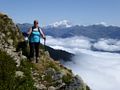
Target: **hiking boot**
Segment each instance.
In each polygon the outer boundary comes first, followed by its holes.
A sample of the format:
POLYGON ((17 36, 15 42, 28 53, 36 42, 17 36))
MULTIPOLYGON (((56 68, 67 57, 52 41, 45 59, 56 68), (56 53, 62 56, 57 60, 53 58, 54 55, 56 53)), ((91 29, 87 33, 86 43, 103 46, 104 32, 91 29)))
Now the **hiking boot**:
POLYGON ((36 58, 36 63, 38 63, 39 59, 39 57, 36 58))

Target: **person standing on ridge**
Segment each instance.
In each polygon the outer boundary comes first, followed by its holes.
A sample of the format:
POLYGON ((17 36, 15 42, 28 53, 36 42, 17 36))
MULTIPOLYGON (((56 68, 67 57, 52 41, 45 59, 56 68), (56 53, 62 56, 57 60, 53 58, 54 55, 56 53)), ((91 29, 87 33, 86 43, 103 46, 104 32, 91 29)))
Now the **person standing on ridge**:
POLYGON ((41 36, 45 41, 46 39, 46 38, 43 32, 40 27, 39 28, 38 21, 36 20, 34 20, 34 26, 33 26, 29 29, 27 34, 29 35, 29 39, 30 53, 30 61, 34 62, 34 54, 35 52, 36 59, 36 63, 38 63, 39 57, 39 52, 40 40, 41 36))

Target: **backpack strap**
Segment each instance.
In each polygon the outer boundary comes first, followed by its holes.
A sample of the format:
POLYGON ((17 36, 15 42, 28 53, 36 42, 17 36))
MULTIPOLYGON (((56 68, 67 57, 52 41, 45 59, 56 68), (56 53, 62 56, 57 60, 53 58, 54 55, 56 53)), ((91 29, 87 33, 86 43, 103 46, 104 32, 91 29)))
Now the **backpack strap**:
MULTIPOLYGON (((33 32, 34 26, 32 26, 32 31, 31 34, 33 32)), ((40 32, 40 27, 38 27, 38 31, 40 32)))
POLYGON ((40 27, 38 27, 38 30, 41 35, 40 27))
POLYGON ((38 30, 41 36, 42 36, 44 35, 41 35, 45 33, 40 29, 42 28, 38 27, 38 30))
MULTIPOLYGON (((41 31, 42 32, 40 27, 38 27, 38 30, 41 35, 41 31)), ((32 32, 31 33, 33 32, 34 26, 32 26, 32 32)), ((31 35, 32 34, 30 34, 30 35, 31 35)))
POLYGON ((32 32, 33 32, 34 27, 32 25, 32 29, 31 27, 32 31, 29 35, 28 38, 30 37, 32 32))
POLYGON ((31 34, 33 32, 34 26, 32 26, 32 31, 31 34))

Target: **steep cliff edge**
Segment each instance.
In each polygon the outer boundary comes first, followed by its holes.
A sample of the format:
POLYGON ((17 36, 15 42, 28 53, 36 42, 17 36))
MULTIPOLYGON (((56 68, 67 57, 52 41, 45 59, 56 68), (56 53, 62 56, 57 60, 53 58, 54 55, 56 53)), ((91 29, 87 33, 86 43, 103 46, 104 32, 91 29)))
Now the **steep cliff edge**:
POLYGON ((19 46, 18 44, 19 42, 23 42, 24 39, 22 35, 17 27, 13 22, 7 15, 0 13, 0 54, 0 90, 90 90, 89 88, 78 75, 75 76, 70 69, 68 69, 62 65, 61 65, 59 61, 55 61, 52 59, 47 51, 45 53, 43 46, 39 46, 41 47, 40 52, 40 58, 39 63, 36 64, 30 63, 26 56, 25 56, 21 54, 25 52, 18 51, 20 50, 16 51, 17 46, 19 46))

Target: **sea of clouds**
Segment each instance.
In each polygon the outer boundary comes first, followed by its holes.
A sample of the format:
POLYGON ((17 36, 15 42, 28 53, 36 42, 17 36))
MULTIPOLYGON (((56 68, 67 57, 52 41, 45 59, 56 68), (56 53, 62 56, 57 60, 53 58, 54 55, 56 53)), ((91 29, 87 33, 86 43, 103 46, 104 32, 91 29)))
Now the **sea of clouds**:
POLYGON ((92 46, 93 47, 98 50, 109 51, 107 52, 112 51, 110 52, 115 51, 120 51, 120 40, 114 39, 106 39, 102 38, 96 41, 96 40, 81 36, 79 37, 77 36, 69 38, 54 38, 50 36, 47 36, 47 44, 56 49, 61 49, 65 50, 76 53, 79 49, 84 49, 91 50, 92 46), (72 51, 71 50, 72 48, 72 51))
POLYGON ((90 86, 92 90, 120 90, 120 54, 118 53, 110 53, 113 51, 120 51, 120 40, 110 39, 104 39, 102 38, 96 41, 96 40, 81 36, 79 37, 77 36, 69 38, 54 38, 50 36, 47 36, 47 45, 52 47, 55 49, 60 49, 65 50, 69 52, 73 53, 76 55, 73 59, 73 61, 63 63, 69 68, 72 69, 74 73, 80 75, 86 83, 90 86), (105 52, 93 51, 92 48, 93 47, 98 50, 102 50, 107 52, 105 52))

